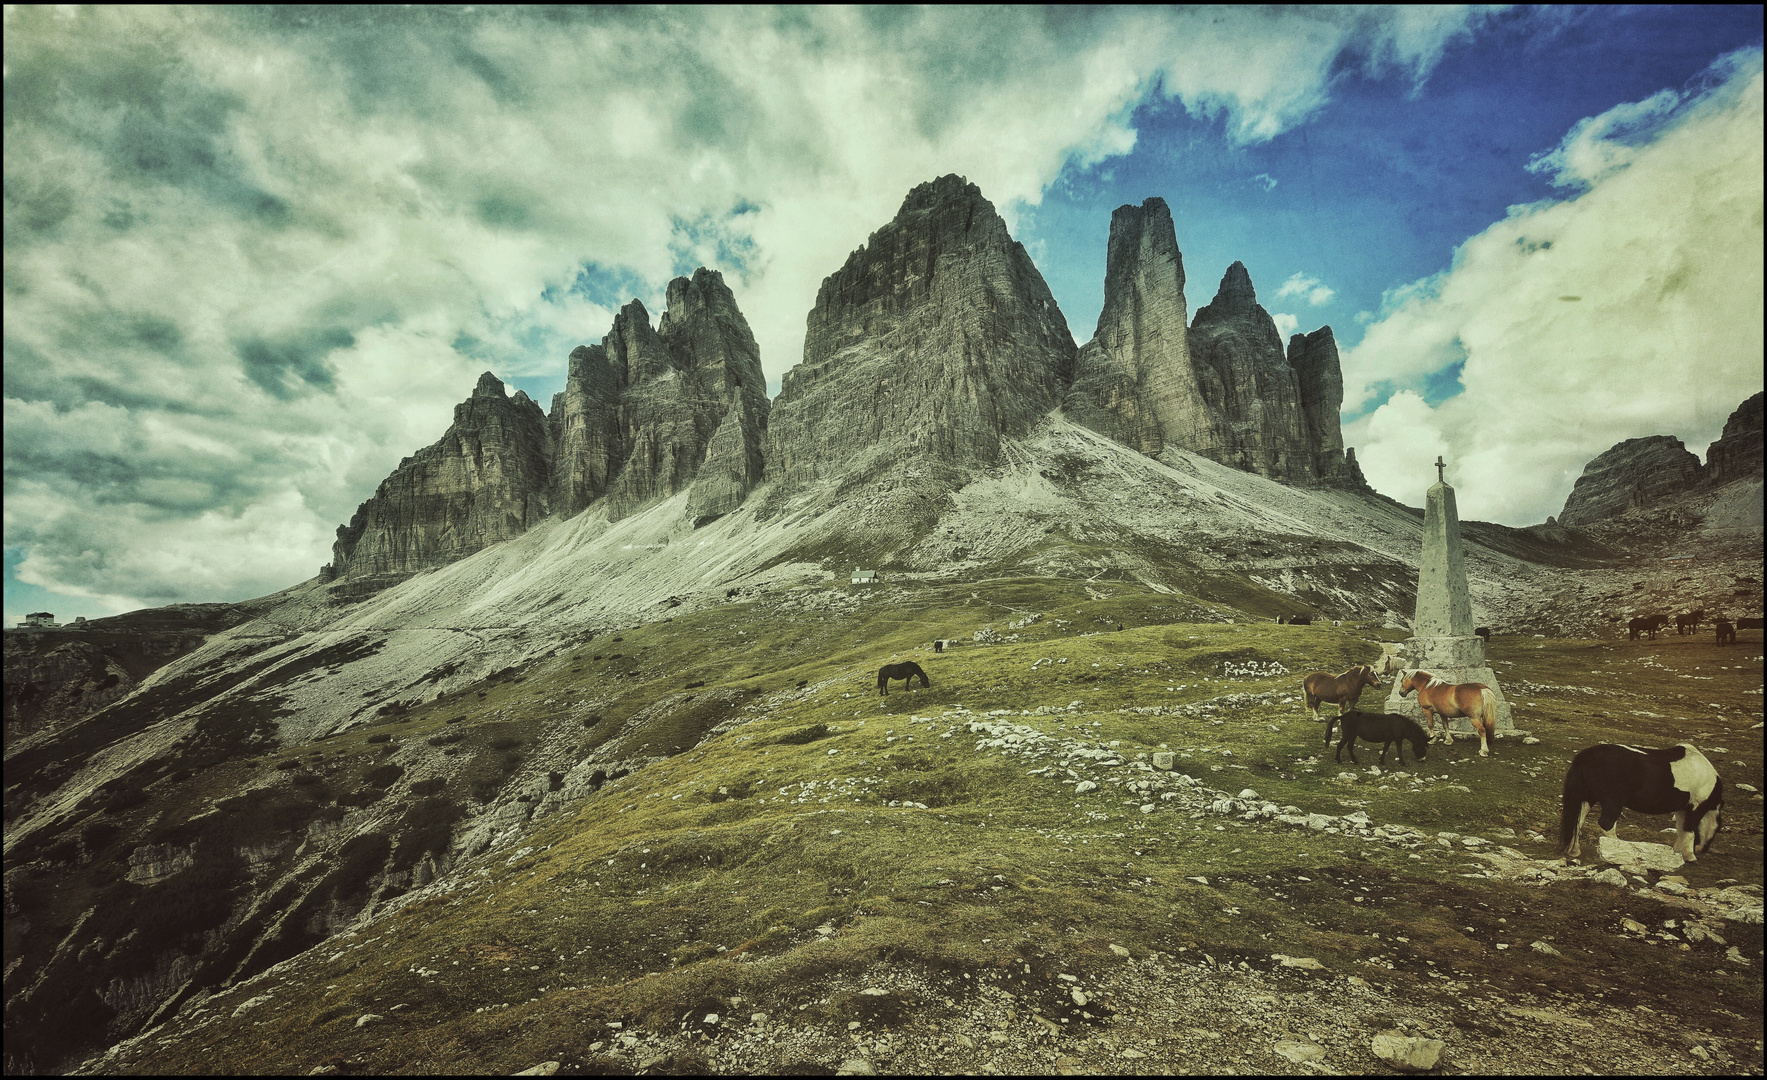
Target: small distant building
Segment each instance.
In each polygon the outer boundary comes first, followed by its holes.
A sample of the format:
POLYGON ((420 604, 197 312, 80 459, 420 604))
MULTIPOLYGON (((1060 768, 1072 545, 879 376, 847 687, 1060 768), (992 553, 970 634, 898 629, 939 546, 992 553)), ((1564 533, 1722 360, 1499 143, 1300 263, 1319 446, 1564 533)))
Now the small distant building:
POLYGON ((54 620, 54 615, 50 612, 39 612, 35 613, 28 613, 25 617, 24 626, 32 628, 54 628, 58 625, 54 620))
POLYGON ((878 572, 874 570, 870 570, 854 569, 851 579, 851 584, 875 584, 878 580, 878 572))
POLYGON ((82 616, 76 616, 74 620, 74 625, 78 626, 86 623, 86 618, 82 616))

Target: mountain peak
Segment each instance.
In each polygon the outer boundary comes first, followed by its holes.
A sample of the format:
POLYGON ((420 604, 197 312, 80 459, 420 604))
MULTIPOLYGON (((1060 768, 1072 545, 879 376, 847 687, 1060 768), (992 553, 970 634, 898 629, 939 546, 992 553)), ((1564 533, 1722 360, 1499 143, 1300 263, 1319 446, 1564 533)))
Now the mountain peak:
POLYGON ((1234 261, 1224 274, 1215 297, 1209 306, 1219 308, 1223 314, 1240 314, 1249 312, 1258 306, 1255 290, 1248 271, 1242 261, 1234 261))
POLYGON ((503 398, 507 396, 504 383, 488 370, 481 374, 472 394, 473 397, 494 397, 503 398))

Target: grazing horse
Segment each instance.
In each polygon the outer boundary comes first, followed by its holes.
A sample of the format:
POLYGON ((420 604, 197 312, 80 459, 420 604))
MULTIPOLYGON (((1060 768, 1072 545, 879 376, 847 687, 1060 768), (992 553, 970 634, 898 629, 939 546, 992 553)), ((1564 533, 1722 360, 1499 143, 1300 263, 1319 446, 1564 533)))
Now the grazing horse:
POLYGON ((1697 609, 1690 612, 1682 613, 1675 616, 1675 622, 1678 636, 1691 633, 1697 634, 1700 623, 1704 621, 1705 613, 1703 609, 1697 609))
POLYGON ((935 653, 943 653, 944 649, 944 639, 935 639, 933 643, 933 648, 935 653))
POLYGON ((1423 728, 1408 717, 1399 714, 1381 713, 1367 713, 1353 710, 1339 716, 1342 735, 1334 760, 1340 761, 1343 750, 1348 744, 1353 764, 1359 764, 1355 754, 1355 741, 1383 742, 1380 763, 1383 767, 1389 747, 1397 743, 1399 764, 1405 765, 1404 744, 1408 740, 1412 745, 1416 759, 1422 761, 1427 755, 1429 737, 1423 728))
POLYGON ((1683 743, 1664 749, 1644 749, 1605 743, 1590 746, 1575 754, 1564 780, 1558 855, 1571 860, 1580 854, 1578 833, 1591 803, 1601 806, 1599 823, 1604 835, 1612 836, 1623 809, 1648 814, 1675 814, 1676 836, 1672 848, 1691 863, 1697 852, 1706 851, 1720 826, 1724 801, 1723 782, 1708 759, 1691 744, 1683 743))
POLYGON ((1628 640, 1636 640, 1642 632, 1647 632, 1652 640, 1656 640, 1657 632, 1669 622, 1668 617, 1663 614, 1635 617, 1629 621, 1628 626, 1630 635, 1628 640))
MULTIPOLYGON (((1324 672, 1314 672, 1305 677, 1302 684, 1307 707, 1316 721, 1320 719, 1319 706, 1322 701, 1336 703, 1340 715, 1354 708, 1364 688, 1378 686, 1380 679, 1369 665, 1358 665, 1337 676, 1324 672)), ((1329 746, 1331 740, 1333 720, 1327 720, 1324 743, 1329 746)))
POLYGON ((1425 726, 1432 740, 1436 723, 1440 720, 1445 740, 1451 743, 1452 737, 1447 724, 1449 718, 1467 718, 1481 738, 1480 756, 1489 756, 1489 742, 1496 737, 1496 695, 1487 685, 1478 683, 1452 684, 1436 678, 1426 671, 1418 670, 1405 676, 1400 688, 1401 695, 1415 692, 1426 719, 1425 726))
POLYGON ((1745 617, 1736 619, 1735 623, 1736 629, 1763 629, 1763 620, 1760 618, 1745 617))
POLYGON ((1736 627, 1727 619, 1720 617, 1715 621, 1715 630, 1716 644, 1735 644, 1737 640, 1736 633, 1736 627))
POLYGON ((905 661, 900 663, 886 665, 880 668, 877 677, 877 685, 881 696, 887 696, 887 682, 892 679, 901 679, 911 689, 913 677, 917 677, 921 680, 923 688, 931 686, 926 674, 918 664, 912 661, 905 661))
POLYGON ((1474 633, 1488 646, 1491 634, 1491 627, 1477 627, 1474 633))
POLYGON ((1286 625, 1311 625, 1313 620, 1312 616, 1304 615, 1299 616, 1290 616, 1286 625))

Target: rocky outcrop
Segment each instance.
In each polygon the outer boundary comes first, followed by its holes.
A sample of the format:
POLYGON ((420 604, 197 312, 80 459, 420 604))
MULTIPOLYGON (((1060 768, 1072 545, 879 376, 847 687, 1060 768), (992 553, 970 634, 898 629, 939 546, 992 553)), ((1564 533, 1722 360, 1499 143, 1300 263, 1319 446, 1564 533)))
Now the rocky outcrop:
POLYGON ((1699 458, 1687 450, 1680 439, 1666 435, 1656 435, 1620 442, 1588 463, 1557 518, 1562 526, 1579 526, 1611 518, 1635 509, 1641 509, 1694 487, 1702 479, 1699 458))
POLYGON ((1068 418, 1151 455, 1171 446, 1288 483, 1364 487, 1359 472, 1346 463, 1341 434, 1342 377, 1335 341, 1329 327, 1291 338, 1286 356, 1272 317, 1259 305, 1246 267, 1236 262, 1228 269, 1215 298, 1186 326, 1185 278, 1171 214, 1163 199, 1119 207, 1113 215, 1107 258, 1104 306, 1093 339, 1079 352, 1073 384, 1062 405, 1068 418))
POLYGON ((878 230, 822 286, 808 320, 803 363, 787 373, 769 419, 765 474, 787 491, 823 477, 862 478, 922 460, 963 468, 997 463, 1003 438, 1023 434, 1060 402, 1071 376, 1076 349, 1064 319, 1032 261, 976 186, 952 174, 910 191, 895 218, 878 230))
POLYGON ((95 644, 79 639, 56 642, 51 638, 47 650, 39 652, 25 644, 30 635, 7 632, 4 666, 4 731, 9 739, 42 727, 77 719, 118 700, 135 688, 136 681, 126 669, 95 644))
POLYGON ((1741 479, 1761 479, 1763 475, 1763 393, 1758 392, 1739 406, 1727 420, 1721 437, 1708 448, 1703 481, 1710 486, 1717 486, 1741 479))
POLYGON ((1153 197, 1138 207, 1124 204, 1113 213, 1107 253, 1105 301, 1093 339, 1080 351, 1074 383, 1062 408, 1070 419, 1154 456, 1168 443, 1190 449, 1213 442, 1214 422, 1203 399, 1189 351, 1184 269, 1170 212, 1164 200, 1153 197))
POLYGON ((764 396, 746 394, 733 387, 726 395, 728 406, 723 418, 707 445, 704 462, 700 467, 688 501, 687 514, 696 529, 737 508, 748 494, 762 479, 764 468, 764 445, 769 405, 764 396))
POLYGON ((1309 334, 1296 334, 1290 337, 1287 359, 1296 376, 1306 434, 1306 449, 1311 455, 1312 479, 1354 487, 1366 487, 1352 455, 1346 455, 1343 444, 1340 415, 1343 397, 1343 384, 1340 360, 1332 329, 1328 324, 1309 334))
POLYGON ((1258 302, 1247 270, 1237 261, 1225 273, 1214 300, 1197 312, 1189 338, 1204 396, 1214 420, 1203 445, 1190 448, 1212 459, 1277 480, 1294 481, 1314 479, 1298 377, 1288 362, 1272 317, 1258 302))
POLYGON ((571 353, 565 390, 554 396, 548 422, 551 445, 551 508, 563 517, 574 515, 605 494, 609 482, 624 458, 619 439, 620 394, 624 371, 615 369, 603 344, 576 347, 571 353))
POLYGON ((617 437, 626 457, 607 492, 610 519, 619 519, 650 500, 675 494, 691 485, 720 416, 718 398, 707 394, 693 370, 685 365, 650 326, 648 313, 636 299, 623 308, 604 344, 614 368, 626 372, 618 415, 617 437))
POLYGON ((452 425, 438 442, 405 459, 339 531, 334 548, 333 573, 355 576, 408 573, 453 562, 493 543, 519 535, 549 513, 548 422, 538 406, 520 391, 510 399, 501 381, 486 371, 469 399, 456 406, 452 425))
POLYGON ((567 517, 600 502, 614 520, 651 501, 692 487, 715 446, 707 489, 691 498, 690 513, 702 523, 734 508, 758 482, 769 408, 756 340, 719 273, 702 268, 669 284, 667 310, 655 329, 641 301, 626 304, 601 342, 572 351, 564 390, 554 396, 549 416, 519 391, 510 399, 496 377, 487 371, 441 440, 403 462, 339 532, 328 574, 357 579, 406 574, 446 564, 525 531, 550 513, 567 517))

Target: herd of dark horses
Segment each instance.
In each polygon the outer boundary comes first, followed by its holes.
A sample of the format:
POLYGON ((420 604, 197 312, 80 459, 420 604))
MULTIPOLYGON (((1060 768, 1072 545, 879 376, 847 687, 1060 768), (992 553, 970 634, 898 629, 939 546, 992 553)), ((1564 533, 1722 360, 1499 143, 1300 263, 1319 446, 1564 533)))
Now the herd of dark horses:
POLYGON ((1628 622, 1629 640, 1636 640, 1644 633, 1654 640, 1659 632, 1673 622, 1678 635, 1698 634, 1701 625, 1708 621, 1713 623, 1717 644, 1736 644, 1736 631, 1740 629, 1762 629, 1763 619, 1756 617, 1745 617, 1732 620, 1722 614, 1709 619, 1704 609, 1697 609, 1672 616, 1656 614, 1635 617, 1628 622))

